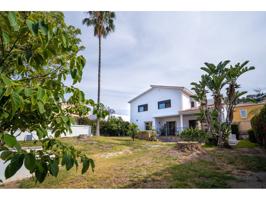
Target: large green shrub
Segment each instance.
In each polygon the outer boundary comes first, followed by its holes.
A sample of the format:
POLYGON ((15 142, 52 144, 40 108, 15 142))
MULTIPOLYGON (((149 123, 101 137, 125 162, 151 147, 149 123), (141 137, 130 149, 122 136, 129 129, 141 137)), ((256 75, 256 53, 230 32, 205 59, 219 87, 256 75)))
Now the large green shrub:
POLYGON ((265 146, 266 148, 266 105, 261 109, 260 113, 254 116, 251 121, 252 128, 254 131, 256 140, 259 144, 265 146))
POLYGON ((110 117, 109 119, 105 121, 101 121, 100 125, 101 127, 101 135, 106 136, 129 136, 130 134, 129 128, 130 124, 129 122, 125 121, 120 117, 110 117))
POLYGON ((188 128, 190 129, 186 129, 182 131, 180 135, 181 139, 185 140, 186 141, 192 141, 205 142, 207 138, 207 134, 203 131, 198 129, 188 128))

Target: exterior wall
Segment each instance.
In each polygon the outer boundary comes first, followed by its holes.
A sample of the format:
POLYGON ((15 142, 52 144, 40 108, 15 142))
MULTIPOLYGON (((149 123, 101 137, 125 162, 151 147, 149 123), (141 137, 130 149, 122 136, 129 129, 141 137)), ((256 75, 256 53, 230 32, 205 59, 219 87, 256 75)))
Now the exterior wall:
POLYGON ((199 118, 195 115, 183 115, 183 128, 189 128, 189 120, 199 120, 196 118, 199 118))
POLYGON ((245 104, 235 107, 233 115, 233 123, 238 124, 239 126, 239 132, 243 134, 247 133, 248 130, 251 129, 251 125, 250 121, 256 113, 257 113, 262 109, 265 104, 250 104, 244 105, 245 104), (240 110, 243 109, 247 111, 247 118, 241 118, 240 114, 240 110))
MULTIPOLYGON (((187 100, 185 96, 180 90, 168 88, 152 88, 150 91, 136 99, 130 103, 130 122, 132 122, 138 125, 139 129, 144 130, 145 128, 145 122, 150 121, 152 121, 153 128, 156 129, 156 128, 159 124, 158 125, 158 121, 155 120, 155 117, 164 117, 174 116, 178 115, 178 111, 183 109, 182 103, 183 97, 185 102, 187 100), (167 100, 171 98, 171 107, 169 108, 162 109, 158 109, 158 102, 160 101, 167 100), (148 111, 142 112, 138 112, 138 105, 142 105, 143 104, 148 104, 148 111)), ((189 107, 190 105, 190 99, 189 101, 189 107)), ((184 104, 188 106, 188 103, 184 104)))
MULTIPOLYGON (((65 136, 63 133, 61 137, 73 137, 81 135, 91 135, 91 128, 90 126, 80 125, 74 125, 70 128, 72 128, 72 133, 67 133, 65 136)), ((23 133, 19 134, 20 132, 18 131, 13 135, 15 135, 18 141, 24 141, 26 136, 28 135, 32 135, 33 136, 33 140, 38 138, 36 132, 32 132, 32 133, 25 131, 27 132, 22 132, 23 133)), ((49 131, 48 130, 48 135, 51 136, 51 132, 49 131)))
POLYGON ((184 94, 182 94, 182 110, 190 109, 191 107, 191 98, 188 96, 184 94))
POLYGON ((256 104, 252 105, 247 105, 239 106, 235 107, 233 115, 233 122, 238 123, 238 122, 247 121, 247 120, 250 121, 253 117, 256 112, 261 110, 264 105, 262 104, 256 104), (247 110, 247 114, 248 113, 246 120, 245 118, 241 118, 240 114, 240 110, 243 109, 247 110))

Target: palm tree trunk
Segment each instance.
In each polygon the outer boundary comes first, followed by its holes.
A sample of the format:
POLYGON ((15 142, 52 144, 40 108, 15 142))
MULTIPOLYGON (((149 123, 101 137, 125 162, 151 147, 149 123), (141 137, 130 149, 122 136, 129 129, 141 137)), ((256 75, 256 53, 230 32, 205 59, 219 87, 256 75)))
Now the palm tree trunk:
MULTIPOLYGON (((96 109, 99 109, 100 99, 100 83, 101 79, 100 81, 101 77, 101 36, 98 37, 99 41, 99 53, 98 68, 98 87, 97 100, 97 104, 98 108, 96 109)), ((100 136, 100 118, 101 117, 97 116, 96 129, 96 136, 100 136)))

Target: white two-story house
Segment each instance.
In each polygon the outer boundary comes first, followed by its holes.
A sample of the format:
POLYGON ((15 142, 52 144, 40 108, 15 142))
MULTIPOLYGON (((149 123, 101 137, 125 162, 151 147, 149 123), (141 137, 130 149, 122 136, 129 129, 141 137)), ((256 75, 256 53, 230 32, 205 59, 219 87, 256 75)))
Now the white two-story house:
POLYGON ((198 126, 197 116, 198 115, 194 114, 198 112, 198 102, 194 101, 191 97, 193 95, 192 92, 184 87, 174 86, 152 85, 151 84, 151 88, 129 101, 130 105, 130 122, 137 124, 140 130, 148 130, 153 129, 157 130, 159 134, 164 135, 173 135, 177 134, 184 129, 190 127, 194 128, 198 126))

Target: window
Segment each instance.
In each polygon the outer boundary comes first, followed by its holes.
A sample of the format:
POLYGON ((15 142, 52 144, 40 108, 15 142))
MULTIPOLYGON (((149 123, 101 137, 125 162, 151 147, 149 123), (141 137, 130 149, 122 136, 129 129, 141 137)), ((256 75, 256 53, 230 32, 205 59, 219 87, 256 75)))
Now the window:
POLYGON ((145 122, 145 130, 151 130, 152 128, 152 122, 145 122))
POLYGON ((142 104, 144 105, 139 105, 138 108, 138 112, 141 112, 148 111, 148 104, 142 104))
POLYGON ((194 108, 195 106, 195 102, 193 101, 191 101, 191 108, 194 108))
POLYGON ((171 100, 166 100, 158 102, 158 109, 170 108, 171 106, 171 100))
POLYGON ((240 117, 243 118, 247 118, 247 110, 245 109, 240 109, 240 117))

